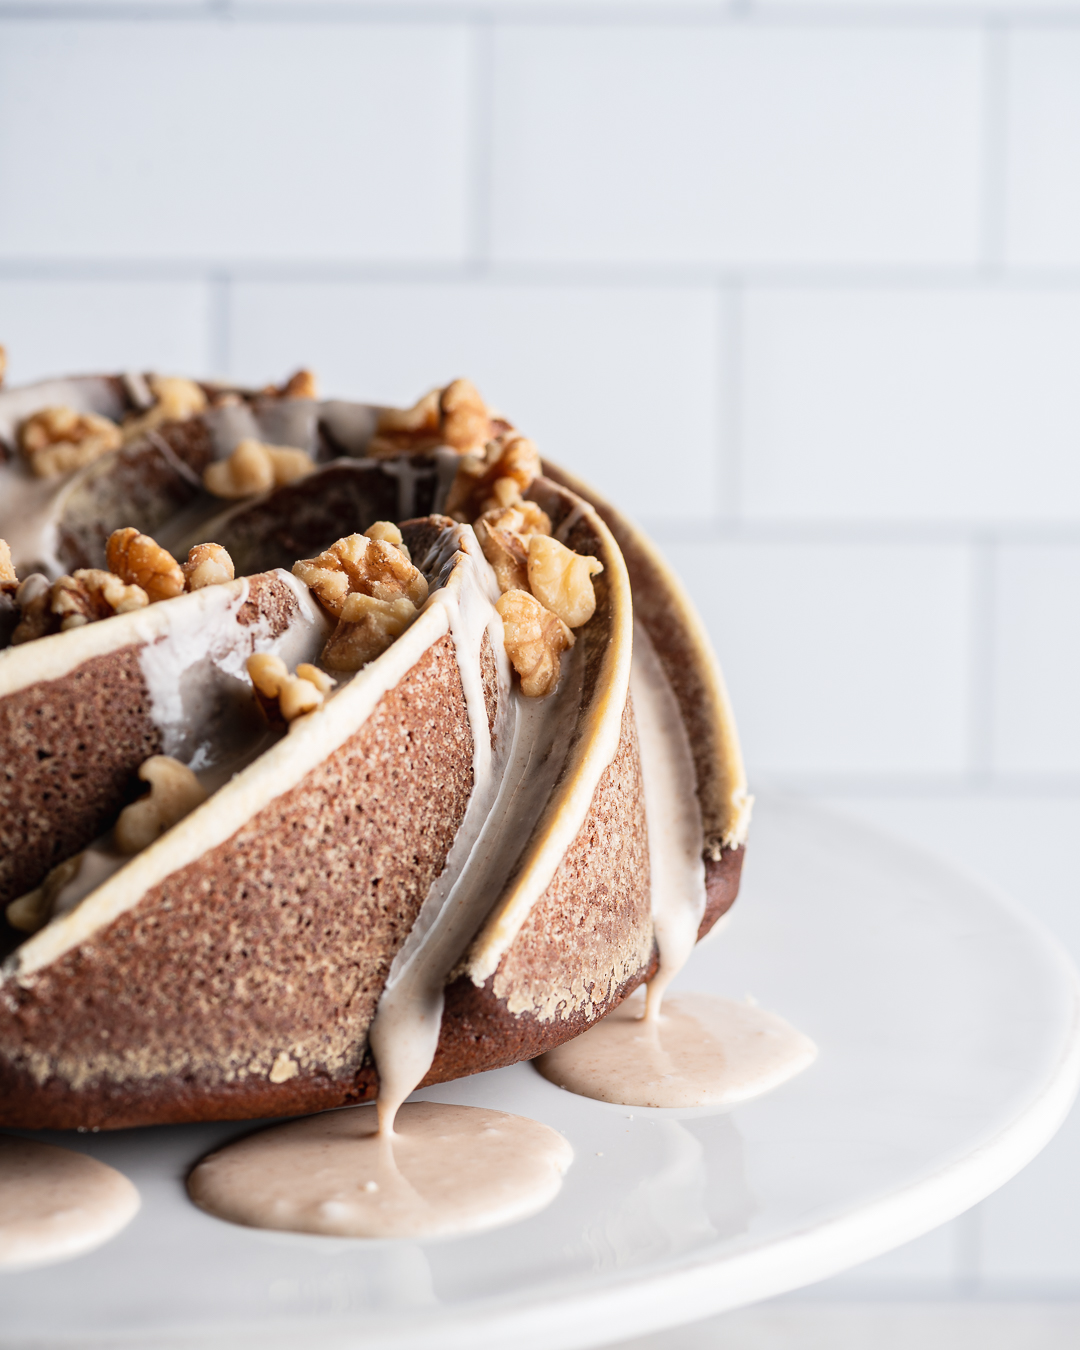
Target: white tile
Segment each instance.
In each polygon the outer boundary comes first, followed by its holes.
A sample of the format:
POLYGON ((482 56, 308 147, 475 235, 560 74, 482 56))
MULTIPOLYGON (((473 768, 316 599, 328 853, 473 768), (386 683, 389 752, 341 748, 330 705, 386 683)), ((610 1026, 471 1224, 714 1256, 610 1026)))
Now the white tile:
POLYGON ((259 381, 300 362, 314 365, 329 393, 406 405, 431 386, 463 374, 474 380, 485 397, 537 441, 542 453, 585 477, 630 512, 656 520, 706 518, 713 514, 718 440, 717 373, 723 364, 717 297, 708 290, 651 288, 361 284, 355 285, 238 285, 234 292, 234 375, 259 381))
POLYGON ((996 701, 994 766, 1001 770, 1067 772, 1080 772, 1080 604, 1080 547, 1054 546, 1020 546, 1001 549, 997 566, 998 580, 996 701))
POLYGON ((1006 258, 1012 264, 1041 265, 1076 265, 1080 260, 1080 179, 1075 168, 1080 157, 1080 34, 1055 27, 1043 30, 1012 32, 1008 44, 1007 133, 1005 151, 1007 175, 1006 258))
POLYGON ((922 288, 759 289, 746 296, 742 359, 745 373, 743 475, 745 509, 751 517, 800 519, 1069 520, 1080 518, 1080 294, 1074 291, 922 288))
POLYGON ((922 32, 904 27, 842 28, 689 26, 508 26, 497 34, 494 115, 494 252, 499 259, 691 262, 967 263, 977 255, 981 57, 978 34, 945 28, 922 32))
POLYGON ((470 38, 463 26, 428 24, 253 24, 109 21, 49 23, 4 21, 0 55, 0 185, 0 254, 30 257, 456 259, 464 253, 469 182, 470 38))
POLYGON ((209 374, 210 306, 208 288, 199 282, 183 283, 0 279, 0 341, 8 350, 10 383, 18 383, 55 374, 131 369, 156 369, 164 372, 209 374))
POLYGON ((933 852, 945 861, 1015 900, 1045 925, 1080 964, 1080 870, 1076 862, 1076 841, 1080 834, 1080 798, 1007 794, 924 794, 920 796, 873 794, 824 797, 831 805, 933 852))
POLYGON ((751 773, 958 772, 964 764, 967 667, 968 560, 963 549, 944 546, 723 544, 672 546, 665 551, 683 576, 705 620, 727 676, 751 773))

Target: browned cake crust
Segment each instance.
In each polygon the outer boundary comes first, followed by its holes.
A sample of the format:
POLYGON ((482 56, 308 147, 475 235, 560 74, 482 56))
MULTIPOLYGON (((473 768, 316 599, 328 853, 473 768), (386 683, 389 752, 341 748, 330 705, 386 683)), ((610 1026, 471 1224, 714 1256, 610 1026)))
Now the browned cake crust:
POLYGON ((0 773, 0 906, 38 885, 53 866, 84 848, 113 823, 120 810, 137 792, 136 770, 145 759, 160 750, 160 735, 150 717, 149 696, 140 668, 138 646, 131 646, 91 659, 63 678, 28 687, 0 700, 0 745, 4 764, 0 773))
POLYGON ((629 700, 624 712, 618 753, 601 777, 583 826, 563 858, 552 881, 532 909, 494 974, 479 988, 465 974, 448 985, 438 1051, 424 1083, 435 1083, 529 1059, 573 1037, 613 1008, 656 970, 657 958, 652 932, 647 840, 636 729, 629 700))
POLYGON ((121 1126, 198 1119, 240 1119, 317 1110, 356 1100, 366 1033, 393 956, 409 931, 428 889, 442 867, 465 810, 472 783, 472 742, 451 638, 436 643, 349 740, 292 790, 277 798, 236 835, 148 892, 140 905, 21 985, 9 980, 0 991, 8 1048, 0 1064, 0 1123, 27 1127, 121 1126), (271 1082, 275 1053, 288 1055, 295 1076, 271 1082))
MULTIPOLYGON (((92 658, 61 678, 35 684, 0 699, 0 907, 38 885, 53 866, 84 848, 113 824, 120 810, 144 790, 136 775, 143 760, 161 750, 160 734, 150 715, 150 697, 140 666, 140 647, 132 645, 92 658)), ((242 626, 265 620, 272 637, 285 631, 298 606, 291 587, 270 575, 249 578, 249 595, 236 618, 242 626)))

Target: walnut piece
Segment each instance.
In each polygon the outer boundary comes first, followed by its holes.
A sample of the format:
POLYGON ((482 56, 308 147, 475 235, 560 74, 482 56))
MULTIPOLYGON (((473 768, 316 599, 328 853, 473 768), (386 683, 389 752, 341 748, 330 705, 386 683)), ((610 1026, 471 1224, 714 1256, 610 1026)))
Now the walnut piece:
POLYGON ((286 664, 280 657, 270 653, 257 653, 248 658, 247 667, 260 706, 272 725, 292 722, 297 718, 322 706, 335 681, 325 673, 309 663, 300 663, 295 675, 290 675, 286 664))
POLYGON ((114 837, 117 848, 124 854, 134 854, 149 846, 163 833, 188 815, 207 798, 207 793, 190 768, 169 756, 156 754, 143 762, 138 771, 139 778, 150 785, 150 793, 122 810, 115 827, 114 837))
POLYGON ((0 539, 0 586, 13 586, 17 584, 17 575, 12 562, 10 548, 5 540, 0 539))
POLYGON ((83 858, 81 852, 55 866, 38 887, 9 903, 5 911, 8 923, 21 932, 34 933, 46 925, 52 917, 55 904, 64 888, 78 875, 83 858))
POLYGON ((535 533, 528 541, 528 575, 529 589, 545 608, 555 614, 572 630, 589 621, 595 611, 596 601, 592 577, 603 571, 603 563, 589 555, 579 555, 557 540, 535 533))
POLYGON ((505 647, 508 657, 520 677, 522 693, 529 697, 545 697, 557 687, 560 674, 560 654, 574 645, 574 635, 558 616, 545 609, 537 599, 524 590, 510 590, 499 597, 496 608, 503 622, 505 647))
POLYGON ((59 617, 61 632, 114 615, 145 607, 149 602, 148 591, 136 584, 126 584, 122 578, 112 572, 99 569, 78 569, 72 575, 59 578, 52 586, 50 596, 50 608, 53 615, 59 617))
POLYGON ((394 522, 384 521, 378 521, 363 532, 368 539, 383 541, 392 545, 402 552, 406 559, 411 560, 411 555, 400 530, 394 522))
POLYGON ((264 397, 277 398, 301 398, 318 399, 317 379, 312 371, 303 368, 296 371, 284 384, 279 386, 269 385, 262 392, 264 397))
POLYGON ((187 591, 192 592, 211 585, 223 584, 234 579, 235 575, 234 564, 227 550, 216 543, 209 542, 192 547, 189 551, 188 560, 180 566, 185 579, 185 587, 187 591))
POLYGON ((529 590, 528 565, 529 540, 533 534, 550 535, 551 525, 549 517, 534 503, 520 500, 516 506, 496 507, 485 512, 475 523, 475 531, 485 556, 494 569, 500 592, 513 589, 529 590))
POLYGON ((456 379, 443 389, 435 389, 424 395, 413 407, 406 409, 383 408, 367 452, 374 457, 384 457, 448 446, 461 453, 479 453, 496 432, 496 423, 475 386, 467 379, 456 379))
POLYGON ((20 613, 20 619, 12 634, 11 645, 18 645, 42 637, 59 630, 59 621, 51 610, 51 583, 43 573, 32 573, 21 582, 15 593, 15 601, 20 613))
POLYGON ((142 588, 151 602, 173 598, 185 590, 185 576, 180 564, 152 538, 131 527, 113 531, 106 543, 106 557, 109 569, 124 582, 142 588))
POLYGON ((414 566, 400 549, 388 540, 354 534, 340 539, 316 558, 296 561, 292 572, 308 585, 324 607, 340 619, 347 596, 358 593, 388 602, 407 597, 417 609, 423 604, 428 595, 428 584, 422 573, 414 566))
POLYGON ((107 418, 91 413, 80 413, 68 406, 46 407, 25 420, 19 430, 19 443, 33 473, 40 477, 53 477, 66 473, 90 463, 109 451, 119 448, 123 440, 120 428, 107 418))
POLYGON ((145 412, 130 417, 124 422, 122 430, 124 442, 129 442, 154 430, 168 421, 185 421, 205 411, 208 405, 207 395, 198 384, 186 378, 151 375, 147 379, 147 383, 157 402, 145 412))
POLYGON ((417 606, 407 597, 385 600, 355 591, 345 599, 337 627, 324 648, 320 659, 327 668, 341 672, 355 672, 387 650, 414 620, 419 612, 417 606))
POLYGON ((204 487, 214 495, 228 499, 236 499, 264 492, 275 486, 283 486, 307 476, 315 470, 316 466, 310 454, 300 448, 270 445, 251 438, 240 441, 227 459, 210 464, 203 474, 204 487))
POLYGON ((539 454, 533 442, 513 431, 489 442, 483 455, 470 454, 463 457, 446 501, 445 513, 458 520, 471 521, 487 510, 515 503, 542 471, 539 454))

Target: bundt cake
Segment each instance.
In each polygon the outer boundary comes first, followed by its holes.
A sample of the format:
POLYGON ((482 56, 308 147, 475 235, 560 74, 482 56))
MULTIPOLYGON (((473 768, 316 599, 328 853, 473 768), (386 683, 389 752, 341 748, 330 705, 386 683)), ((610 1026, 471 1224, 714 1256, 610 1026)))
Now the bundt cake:
POLYGON ((461 379, 401 410, 320 398, 304 371, 264 390, 132 374, 63 379, 0 391, 0 1125, 91 1128, 301 1114, 389 1094, 534 1057, 571 1038, 618 1004, 657 969, 647 818, 630 681, 634 645, 652 648, 681 715, 696 781, 687 786, 703 873, 697 932, 703 936, 736 898, 750 805, 725 688, 698 620, 657 551, 630 523, 538 451, 461 379))

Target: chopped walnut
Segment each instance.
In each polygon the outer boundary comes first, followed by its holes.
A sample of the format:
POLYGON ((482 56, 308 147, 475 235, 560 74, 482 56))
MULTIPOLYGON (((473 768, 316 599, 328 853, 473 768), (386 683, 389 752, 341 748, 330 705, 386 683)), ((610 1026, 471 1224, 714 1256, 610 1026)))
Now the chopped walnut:
POLYGON ((494 569, 500 591, 505 592, 512 589, 530 589, 527 571, 529 539, 533 534, 550 535, 551 520, 535 503, 519 500, 518 505, 502 508, 496 507, 484 513, 475 523, 475 530, 485 556, 494 569))
POLYGON ((234 579, 235 573, 234 564, 227 550, 215 543, 209 542, 195 546, 189 550, 188 559, 181 567, 185 580, 186 591, 192 592, 212 585, 223 584, 234 579))
POLYGON ((32 573, 21 582, 15 593, 15 601, 20 613, 20 621, 12 633, 11 645, 18 645, 47 635, 59 630, 59 621, 51 611, 51 583, 43 573, 32 573))
POLYGON ((134 854, 149 846, 162 834, 189 814, 207 798, 207 793, 191 769, 168 755, 154 755, 143 762, 138 771, 139 778, 150 785, 150 793, 122 810, 115 827, 114 837, 117 848, 124 854, 134 854))
POLYGON ((409 409, 384 408, 379 415, 374 436, 367 452, 374 457, 387 457, 446 445, 461 453, 478 453, 497 430, 496 423, 475 386, 469 380, 457 379, 441 390, 432 390, 409 409))
POLYGON ((24 421, 19 430, 19 443, 33 473, 40 477, 53 477, 70 472, 91 462, 122 444, 121 428, 107 418, 91 413, 80 413, 69 407, 60 406, 42 409, 24 421))
POLYGON ((296 561, 292 572, 308 585, 325 608, 340 619, 347 596, 357 592, 387 602, 407 597, 417 609, 427 599, 428 585, 423 575, 395 545, 384 539, 373 539, 356 533, 339 540, 315 559, 296 561))
POLYGON ((290 723, 297 718, 321 707, 336 681, 309 663, 300 663, 294 676, 290 674, 284 661, 278 656, 268 653, 257 653, 248 658, 247 669, 255 690, 257 700, 271 724, 290 723))
POLYGON ((5 540, 0 539, 0 587, 17 586, 17 575, 12 562, 10 548, 5 540))
POLYGON ((499 597, 496 608, 503 622, 506 653, 521 679, 521 690, 527 697, 545 697, 557 687, 560 674, 560 654, 574 645, 574 635, 560 618, 543 607, 539 601, 525 590, 510 590, 499 597))
POLYGON ((382 600, 357 591, 346 597, 337 628, 324 648, 321 658, 322 663, 330 669, 343 672, 357 671, 390 647, 395 640, 413 622, 419 611, 410 599, 403 597, 393 600, 382 600))
POLYGON ((215 496, 230 499, 258 494, 276 486, 283 486, 307 476, 315 470, 316 466, 310 454, 300 448, 268 445, 251 437, 239 442, 228 458, 209 465, 203 475, 204 487, 215 496))
POLYGON ((128 418, 122 428, 124 440, 129 442, 154 430, 168 421, 185 421, 205 411, 208 405, 206 393, 198 384, 186 378, 149 375, 147 383, 156 400, 155 404, 145 412, 128 418))
POLYGON ((50 606, 52 613, 60 618, 60 630, 65 631, 114 615, 145 607, 149 601, 148 592, 137 584, 126 584, 122 578, 112 572, 99 569, 78 569, 72 575, 59 578, 52 586, 50 606))
POLYGON ((596 601, 592 577, 603 571, 603 564, 595 557, 577 554, 559 541, 540 534, 534 534, 528 542, 528 574, 529 588, 542 605, 560 618, 571 629, 579 627, 588 621, 595 611, 596 601))
POLYGON ((301 398, 314 399, 318 398, 317 380, 313 372, 307 369, 299 369, 281 386, 269 385, 262 392, 265 397, 278 398, 301 398))
POLYGON ((42 883, 36 888, 8 904, 5 912, 8 923, 14 928, 24 933, 34 933, 46 925, 52 917, 56 902, 64 888, 77 876, 84 856, 81 852, 53 867, 42 883))
POLYGON ((440 398, 441 427, 443 443, 461 453, 473 453, 481 449, 491 437, 491 418, 484 402, 474 385, 466 379, 456 379, 444 389, 440 398))
POLYGON ((445 505, 445 512, 456 519, 471 521, 486 510, 515 503, 542 471, 539 454, 533 442, 514 431, 489 443, 483 455, 466 455, 459 466, 445 505))
POLYGON ((110 570, 123 581, 142 588, 151 602, 172 598, 185 590, 185 575, 179 563, 153 539, 131 527, 113 531, 106 543, 106 558, 110 570))
POLYGON ((387 521, 377 521, 364 532, 365 536, 370 539, 383 541, 396 547, 411 562, 411 555, 408 546, 404 543, 402 533, 395 523, 387 521))

